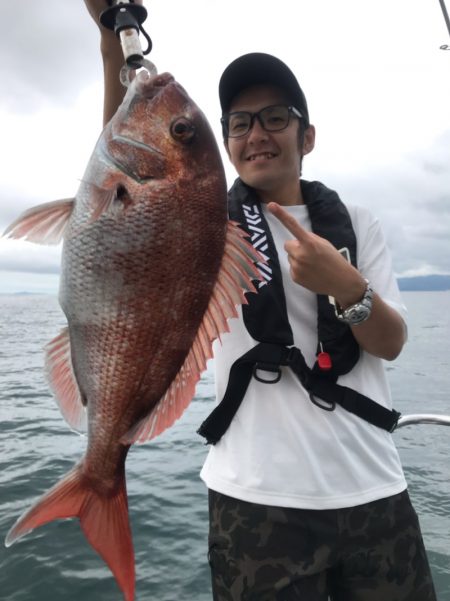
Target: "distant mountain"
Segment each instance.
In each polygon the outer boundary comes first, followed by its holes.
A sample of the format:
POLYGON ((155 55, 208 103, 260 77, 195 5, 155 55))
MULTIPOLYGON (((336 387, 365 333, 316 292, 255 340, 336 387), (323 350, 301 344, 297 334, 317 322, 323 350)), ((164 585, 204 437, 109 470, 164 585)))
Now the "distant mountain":
MULTIPOLYGON (((450 290, 450 275, 431 275, 427 276, 405 277, 397 277, 398 284, 401 291, 445 291, 450 290)), ((22 291, 14 293, 7 293, 7 295, 23 296, 26 295, 57 294, 57 292, 35 292, 22 291)), ((0 296, 5 294, 0 292, 0 296)))
POLYGON ((24 296, 33 295, 37 293, 26 291, 19 291, 12 294, 15 296, 24 296))
POLYGON ((34 296, 51 295, 55 296, 57 293, 57 291, 52 292, 46 291, 32 291, 34 292, 28 291, 19 291, 17 292, 0 292, 0 296, 34 296))
POLYGON ((397 279, 401 291, 441 291, 450 290, 450 275, 431 275, 427 276, 405 277, 397 279))

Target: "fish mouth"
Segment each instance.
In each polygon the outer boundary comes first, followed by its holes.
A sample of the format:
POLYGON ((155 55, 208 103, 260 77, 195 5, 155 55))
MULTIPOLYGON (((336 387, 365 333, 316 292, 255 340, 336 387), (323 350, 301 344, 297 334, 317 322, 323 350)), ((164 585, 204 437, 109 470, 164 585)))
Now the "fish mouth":
POLYGON ((135 89, 136 93, 148 99, 152 99, 159 94, 171 83, 175 83, 175 79, 171 74, 167 73, 152 75, 147 71, 142 70, 135 76, 135 89))
POLYGON ((167 72, 160 74, 152 75, 143 70, 139 72, 133 81, 136 84, 130 93, 134 95, 138 98, 144 99, 148 101, 154 101, 159 98, 170 104, 176 99, 178 103, 182 97, 187 103, 189 100, 189 96, 184 88, 176 80, 173 75, 167 72))

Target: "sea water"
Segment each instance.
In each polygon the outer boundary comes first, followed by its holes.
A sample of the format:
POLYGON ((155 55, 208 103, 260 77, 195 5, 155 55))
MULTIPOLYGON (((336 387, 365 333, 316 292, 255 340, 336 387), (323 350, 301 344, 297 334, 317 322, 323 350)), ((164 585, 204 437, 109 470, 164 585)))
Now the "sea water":
MULTIPOLYGON (((136 556, 136 601, 209 601, 211 597, 207 557, 207 493, 198 475, 208 449, 195 431, 214 406, 213 367, 210 363, 197 388, 195 399, 183 416, 173 427, 152 442, 132 447, 127 460, 127 481, 130 517, 136 556)), ((56 298, 51 296, 0 296, 0 537, 1 541, 21 512, 65 474, 84 452, 87 441, 67 428, 49 392, 43 372, 43 348, 65 324, 56 298)), ((0 599, 12 601, 122 601, 122 596, 110 572, 85 540, 77 520, 62 520, 38 529, 8 549, 0 543, 0 599)), ((396 408, 404 414, 429 412, 450 414, 450 292, 416 292, 403 294, 409 310, 409 342, 396 362, 386 364, 396 408)), ((450 427, 418 424, 398 430, 394 435, 403 463, 412 499, 419 516, 439 598, 443 601, 450 601, 450 427)))

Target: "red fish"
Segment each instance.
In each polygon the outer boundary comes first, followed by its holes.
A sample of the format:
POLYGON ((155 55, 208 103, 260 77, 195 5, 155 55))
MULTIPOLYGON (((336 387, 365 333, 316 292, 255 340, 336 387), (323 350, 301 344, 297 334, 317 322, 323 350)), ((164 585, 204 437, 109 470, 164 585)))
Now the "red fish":
POLYGON ((41 243, 55 243, 64 239, 59 299, 69 325, 45 348, 48 379, 64 416, 73 429, 88 431, 87 452, 75 467, 14 524, 6 539, 7 546, 38 526, 59 518, 78 517, 86 538, 110 567, 127 601, 134 600, 135 577, 134 554, 128 516, 124 463, 131 444, 152 439, 178 419, 190 401, 211 352, 212 341, 227 330, 227 319, 236 315, 236 306, 245 302, 244 291, 254 291, 251 279, 261 279, 254 261, 261 260, 236 224, 227 220, 225 176, 216 142, 204 115, 169 73, 150 77, 144 70, 134 79, 120 108, 100 136, 75 199, 52 202, 28 210, 4 234, 41 243))

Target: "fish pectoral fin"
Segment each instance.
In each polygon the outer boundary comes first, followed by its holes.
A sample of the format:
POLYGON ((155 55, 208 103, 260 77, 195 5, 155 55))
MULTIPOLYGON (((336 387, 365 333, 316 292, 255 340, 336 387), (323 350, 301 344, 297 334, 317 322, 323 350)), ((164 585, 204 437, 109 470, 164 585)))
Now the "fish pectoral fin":
POLYGON ((64 199, 42 204, 31 208, 19 216, 4 232, 3 236, 17 239, 22 238, 35 243, 46 244, 57 244, 62 240, 66 226, 73 210, 74 203, 74 199, 64 199))
POLYGON ((31 531, 40 526, 55 520, 78 517, 87 540, 108 565, 124 595, 125 601, 133 601, 135 588, 135 570, 134 553, 128 514, 127 498, 124 472, 119 476, 115 493, 104 495, 93 489, 91 479, 83 478, 83 462, 73 468, 66 476, 45 494, 26 512, 20 517, 8 533, 4 544, 8 547, 31 531))
POLYGON ((195 392, 196 385, 206 367, 206 363, 212 356, 212 343, 223 333, 229 331, 227 320, 238 315, 236 309, 238 305, 247 303, 244 292, 257 292, 252 280, 262 281, 263 279, 255 263, 265 263, 264 259, 246 240, 247 235, 235 222, 229 221, 227 227, 227 234, 224 254, 216 282, 209 304, 190 350, 180 370, 164 395, 154 407, 149 415, 142 419, 125 435, 121 439, 121 444, 143 443, 157 436, 174 423, 182 414, 189 404, 195 392))
POLYGON ((91 212, 90 219, 90 223, 92 223, 102 216, 103 214, 108 212, 110 208, 118 199, 123 188, 121 186, 112 188, 102 188, 94 183, 86 182, 89 186, 90 190, 89 199, 90 197, 89 203, 91 212))
POLYGON ((71 348, 68 328, 66 326, 45 348, 45 366, 47 378, 50 386, 55 396, 57 403, 64 418, 71 427, 78 432, 83 433, 87 430, 87 415, 86 408, 75 377, 71 357, 71 348))

